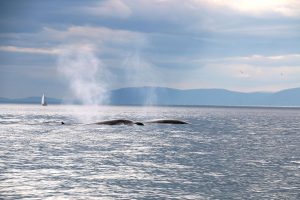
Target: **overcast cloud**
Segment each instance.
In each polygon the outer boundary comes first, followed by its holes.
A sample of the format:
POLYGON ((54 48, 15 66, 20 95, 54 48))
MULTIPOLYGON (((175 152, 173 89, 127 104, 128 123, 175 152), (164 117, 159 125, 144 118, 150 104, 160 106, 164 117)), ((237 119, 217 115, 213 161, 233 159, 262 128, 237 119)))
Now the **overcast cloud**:
MULTIPOLYGON (((247 0, 243 1, 233 0, 188 0, 184 1, 174 0, 121 0, 85 1, 0 1, 0 97, 23 97, 39 95, 44 92, 53 97, 63 97, 71 91, 68 85, 57 69, 59 61, 69 47, 84 55, 87 50, 83 47, 92 45, 94 56, 104 68, 109 77, 104 84, 107 89, 136 86, 156 86, 180 88, 222 88, 239 91, 276 91, 300 86, 300 2, 296 0, 247 0)), ((106 75, 96 74, 95 79, 100 79, 106 75)), ((85 70, 90 70, 88 65, 85 70)))

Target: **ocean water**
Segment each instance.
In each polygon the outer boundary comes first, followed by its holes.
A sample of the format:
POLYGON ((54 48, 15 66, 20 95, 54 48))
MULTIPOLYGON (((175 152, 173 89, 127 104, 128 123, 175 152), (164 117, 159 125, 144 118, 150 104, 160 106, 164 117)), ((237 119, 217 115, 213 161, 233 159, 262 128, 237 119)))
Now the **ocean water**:
POLYGON ((111 107, 61 106, 17 105, 0 105, 0 199, 162 199, 300 199, 300 109, 242 108, 169 107, 125 107, 119 106, 111 107), (122 118, 138 121, 145 121, 153 119, 179 119, 191 123, 186 125, 148 124, 144 126, 132 126, 120 125, 114 126, 89 124, 97 121, 122 118), (61 125, 61 120, 67 124, 61 125))

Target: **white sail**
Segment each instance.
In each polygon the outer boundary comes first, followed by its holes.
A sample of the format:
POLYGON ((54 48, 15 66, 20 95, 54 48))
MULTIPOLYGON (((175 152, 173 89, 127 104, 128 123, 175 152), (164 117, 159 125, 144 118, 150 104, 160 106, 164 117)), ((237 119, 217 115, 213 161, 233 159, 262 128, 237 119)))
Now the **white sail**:
POLYGON ((45 95, 43 94, 42 98, 41 103, 42 106, 46 106, 47 104, 45 95))

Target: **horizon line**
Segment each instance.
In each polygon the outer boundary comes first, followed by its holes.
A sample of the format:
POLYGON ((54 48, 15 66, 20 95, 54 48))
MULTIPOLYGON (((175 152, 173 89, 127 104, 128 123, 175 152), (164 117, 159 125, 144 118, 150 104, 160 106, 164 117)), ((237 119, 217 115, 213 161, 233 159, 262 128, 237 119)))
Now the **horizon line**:
MULTIPOLYGON (((287 90, 291 90, 300 88, 300 87, 296 87, 283 89, 275 91, 259 91, 245 92, 241 91, 233 90, 222 88, 200 88, 182 89, 169 87, 155 86, 139 86, 133 87, 135 86, 128 86, 130 87, 125 87, 108 90, 107 92, 120 90, 125 89, 136 89, 151 88, 155 88, 166 89, 183 91, 198 90, 222 90, 232 92, 248 94, 255 93, 265 93, 272 94, 287 90)), ((37 95, 21 97, 14 97, 16 98, 0 96, 0 98, 3 98, 11 100, 28 98, 37 97, 39 97, 46 93, 44 92, 40 94, 42 95, 37 95)), ((64 98, 62 97, 54 97, 48 96, 47 98, 57 99, 60 100, 64 98)), ((71 100, 77 99, 75 98, 71 98, 73 99, 68 99, 71 100)))

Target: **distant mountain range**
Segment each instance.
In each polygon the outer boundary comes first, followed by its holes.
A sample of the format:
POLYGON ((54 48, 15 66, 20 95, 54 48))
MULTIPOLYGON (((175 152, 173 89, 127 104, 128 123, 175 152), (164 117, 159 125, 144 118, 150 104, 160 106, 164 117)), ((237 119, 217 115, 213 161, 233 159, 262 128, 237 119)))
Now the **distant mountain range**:
MULTIPOLYGON (((108 104, 117 105, 192 105, 215 106, 300 106, 300 88, 288 89, 273 93, 259 92, 246 93, 240 92, 236 92, 223 89, 199 89, 183 90, 159 87, 132 87, 130 88, 124 88, 113 90, 109 92, 110 99, 108 104)), ((26 103, 39 104, 41 100, 41 97, 27 97, 29 98, 14 99, 0 98, 0 103, 26 103)), ((47 98, 48 104, 60 104, 63 102, 61 99, 47 98)), ((79 103, 81 101, 75 100, 71 102, 79 103)))
POLYGON ((261 92, 254 92, 250 93, 236 92, 223 89, 200 89, 182 90, 169 88, 155 87, 141 87, 137 88, 123 88, 111 91, 110 96, 110 103, 118 105, 122 104, 127 105, 139 105, 143 104, 162 105, 200 105, 223 106, 300 106, 300 88, 288 89, 273 93, 261 92))

